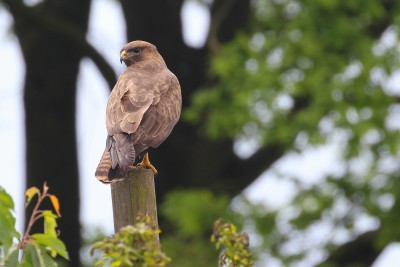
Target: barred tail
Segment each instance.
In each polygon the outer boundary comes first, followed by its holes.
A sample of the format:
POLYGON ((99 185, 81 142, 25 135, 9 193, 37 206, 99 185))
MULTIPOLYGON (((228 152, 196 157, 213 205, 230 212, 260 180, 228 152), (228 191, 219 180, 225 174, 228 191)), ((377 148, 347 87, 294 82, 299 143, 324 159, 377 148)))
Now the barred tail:
POLYGON ((97 167, 95 174, 96 178, 100 181, 104 183, 113 183, 117 181, 123 180, 126 177, 128 169, 126 168, 121 168, 118 166, 114 169, 113 170, 111 166, 110 151, 106 148, 103 153, 102 157, 97 167))

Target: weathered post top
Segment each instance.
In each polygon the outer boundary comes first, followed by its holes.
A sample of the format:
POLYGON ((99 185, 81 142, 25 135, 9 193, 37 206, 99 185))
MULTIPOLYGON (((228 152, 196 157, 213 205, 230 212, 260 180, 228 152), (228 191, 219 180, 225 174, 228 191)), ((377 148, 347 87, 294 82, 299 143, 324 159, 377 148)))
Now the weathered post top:
MULTIPOLYGON (((116 233, 121 227, 129 225, 134 225, 138 216, 150 216, 152 226, 158 228, 157 210, 155 189, 154 176, 152 170, 139 167, 137 168, 130 170, 126 179, 111 184, 112 203, 113 207, 114 229, 116 233)), ((157 236, 157 242, 159 239, 158 234, 157 236)))

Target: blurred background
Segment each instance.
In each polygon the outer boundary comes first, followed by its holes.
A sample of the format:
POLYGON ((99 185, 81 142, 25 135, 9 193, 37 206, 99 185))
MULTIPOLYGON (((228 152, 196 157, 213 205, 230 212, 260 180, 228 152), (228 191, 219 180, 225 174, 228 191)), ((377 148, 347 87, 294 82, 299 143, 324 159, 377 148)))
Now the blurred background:
POLYGON ((40 187, 46 180, 52 193, 60 198, 62 217, 59 221, 60 237, 66 244, 71 257, 63 266, 92 266, 87 250, 99 236, 112 234, 113 229, 110 188, 95 179, 94 172, 105 145, 105 108, 110 90, 125 67, 119 63, 119 49, 128 41, 141 39, 154 43, 180 81, 183 95, 183 112, 181 120, 165 143, 151 153, 151 160, 159 172, 156 180, 163 248, 173 260, 170 266, 216 266, 218 256, 209 242, 214 220, 220 217, 233 222, 250 234, 250 245, 257 266, 395 266, 400 260, 400 95, 399 31, 400 21, 400 2, 396 0, 341 1, 337 0, 180 0, 155 1, 125 0, 1 0, 0 5, 0 143, 0 184, 15 198, 18 231, 24 228, 24 189, 33 186, 40 187))

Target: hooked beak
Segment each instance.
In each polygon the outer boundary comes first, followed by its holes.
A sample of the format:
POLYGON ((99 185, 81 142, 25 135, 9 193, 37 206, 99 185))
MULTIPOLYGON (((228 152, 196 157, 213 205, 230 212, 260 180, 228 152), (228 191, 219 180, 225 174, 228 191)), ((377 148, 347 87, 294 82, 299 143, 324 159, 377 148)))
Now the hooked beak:
POLYGON ((120 63, 122 63, 126 58, 127 60, 128 56, 125 50, 123 50, 120 55, 120 63))

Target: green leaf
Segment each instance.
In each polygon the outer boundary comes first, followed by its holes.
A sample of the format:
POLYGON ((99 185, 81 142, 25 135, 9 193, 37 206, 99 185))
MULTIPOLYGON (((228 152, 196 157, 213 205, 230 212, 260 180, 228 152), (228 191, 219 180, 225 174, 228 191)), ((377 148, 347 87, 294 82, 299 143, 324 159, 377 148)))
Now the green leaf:
POLYGON ((24 249, 24 253, 22 261, 20 267, 57 267, 57 265, 55 261, 50 257, 46 251, 46 249, 37 244, 30 243, 26 245, 24 249))
POLYGON ((66 249, 65 244, 59 239, 58 238, 48 234, 35 234, 31 236, 38 244, 42 245, 47 248, 52 252, 54 252, 59 255, 66 259, 69 259, 68 253, 66 249))
POLYGON ((57 215, 53 214, 54 213, 50 210, 44 210, 42 214, 44 218, 44 233, 54 237, 57 237, 56 229, 57 225, 56 219, 57 217, 57 215))
POLYGON ((4 188, 0 187, 0 207, 3 206, 9 209, 14 209, 14 203, 10 195, 6 192, 4 188))
POLYGON ((4 245, 7 250, 12 244, 14 236, 15 237, 17 237, 17 233, 14 227, 15 223, 15 219, 9 210, 4 208, 0 208, 0 244, 4 245))
POLYGON ((19 238, 20 234, 15 230, 15 218, 12 213, 12 209, 14 208, 14 204, 11 197, 4 189, 0 187, 0 245, 4 245, 5 255, 7 255, 9 250, 13 244, 13 238, 19 238))
POLYGON ((8 256, 6 259, 6 266, 9 267, 17 267, 18 263, 19 249, 14 249, 8 256))

